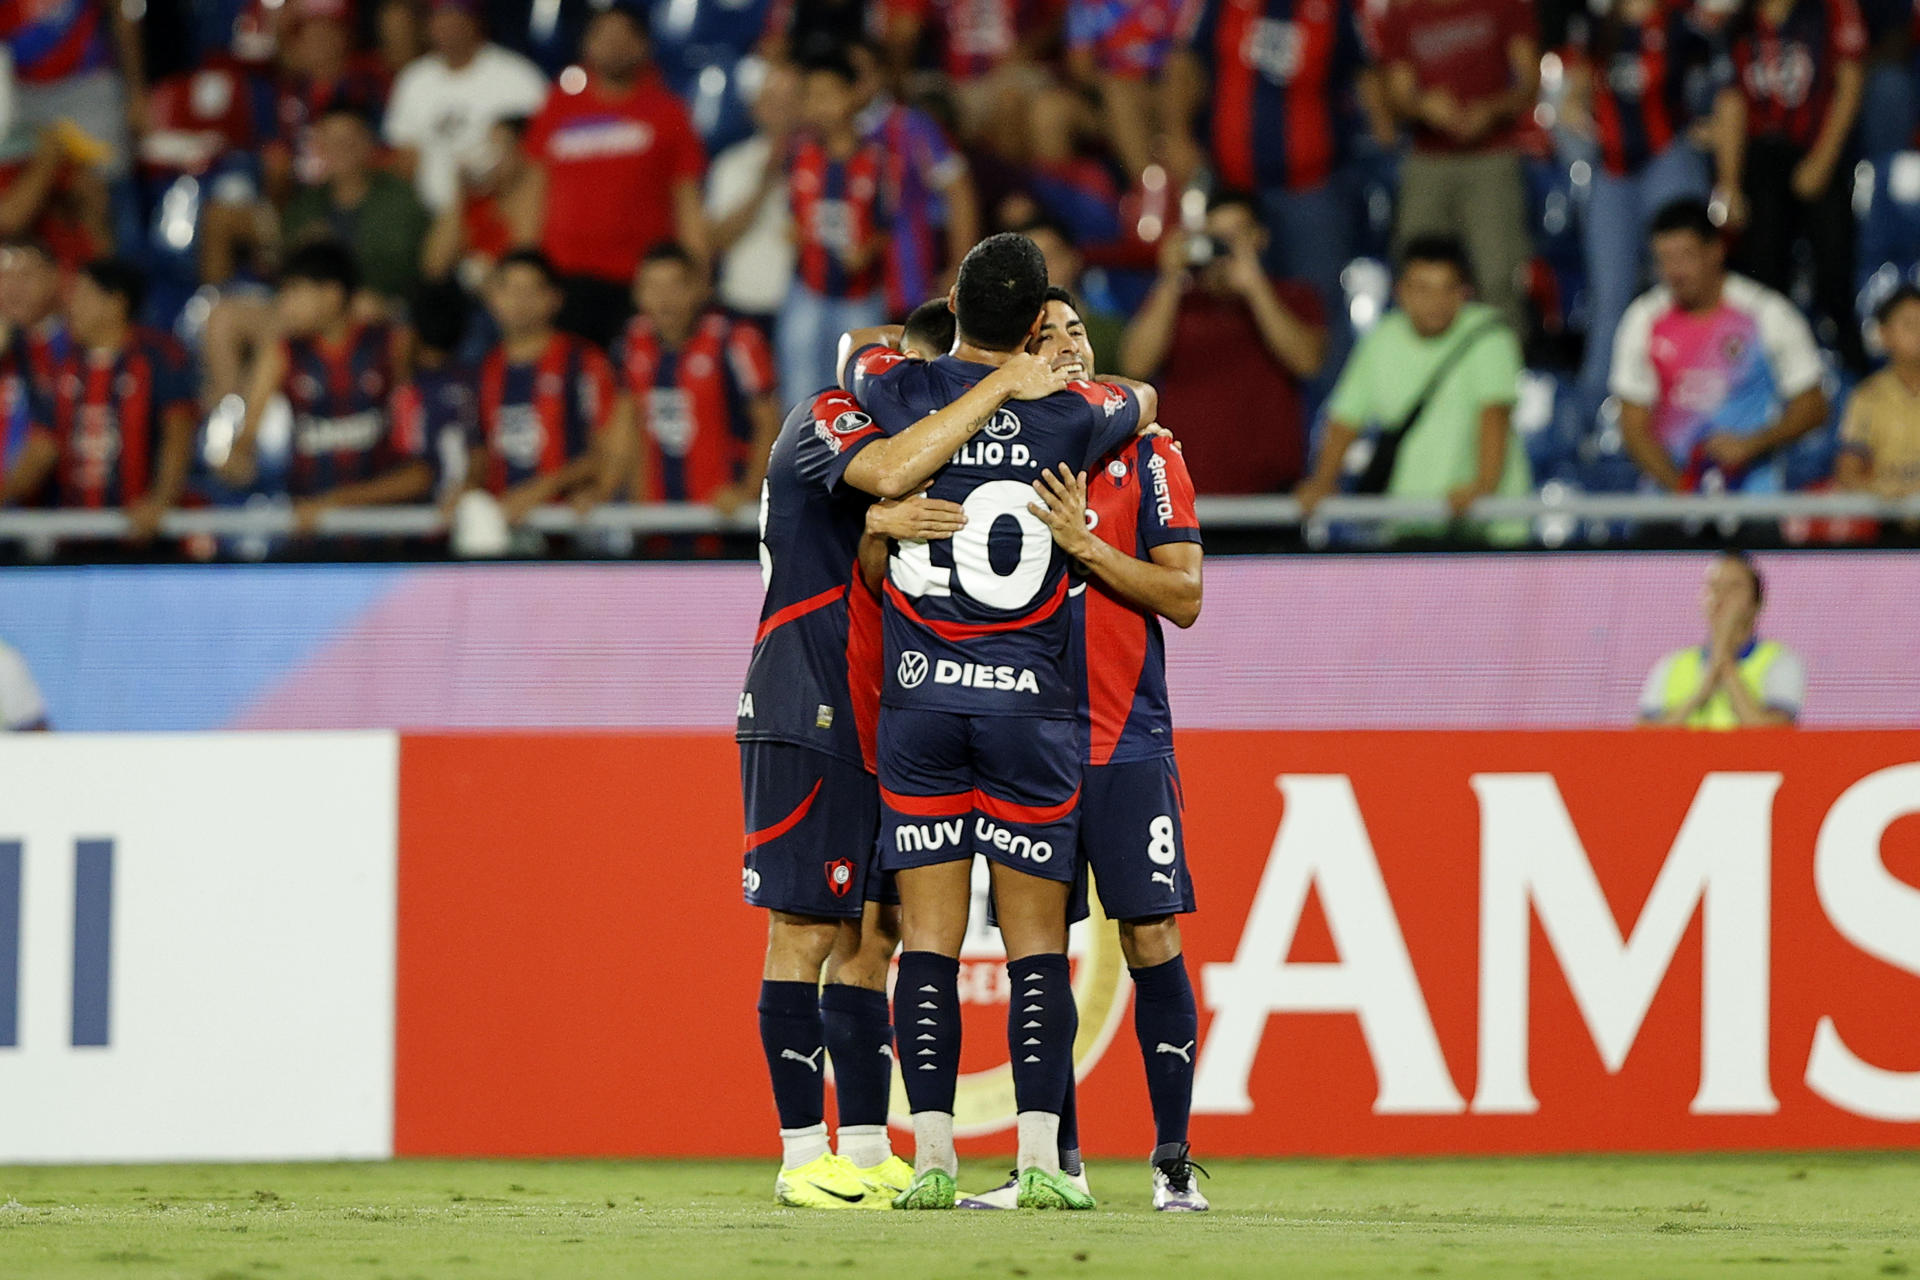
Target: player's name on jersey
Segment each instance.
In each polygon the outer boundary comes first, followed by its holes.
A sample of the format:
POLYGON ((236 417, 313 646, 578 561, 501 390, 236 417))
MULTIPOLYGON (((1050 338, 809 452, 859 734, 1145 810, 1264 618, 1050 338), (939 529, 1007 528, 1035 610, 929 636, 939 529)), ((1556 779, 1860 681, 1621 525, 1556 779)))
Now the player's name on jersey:
POLYGON ((985 467, 1013 466, 1018 467, 1036 467, 1028 446, 1017 443, 1005 445, 997 441, 976 439, 961 447, 951 458, 951 465, 985 467))

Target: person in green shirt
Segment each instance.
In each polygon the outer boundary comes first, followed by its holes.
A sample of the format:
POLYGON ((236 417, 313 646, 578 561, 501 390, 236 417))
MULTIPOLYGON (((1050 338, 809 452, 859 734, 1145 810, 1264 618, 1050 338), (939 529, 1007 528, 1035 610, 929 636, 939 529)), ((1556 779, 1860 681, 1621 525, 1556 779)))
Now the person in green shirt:
POLYGON ((313 142, 322 170, 322 181, 302 189, 287 205, 283 223, 285 239, 290 246, 317 240, 336 240, 353 250, 365 288, 389 302, 408 297, 420 280, 422 249, 431 221, 409 181, 375 167, 376 141, 369 120, 352 107, 342 104, 332 107, 315 122, 313 142))
MULTIPOLYGON (((1522 364, 1519 341, 1491 307, 1470 300, 1471 284, 1464 249, 1452 236, 1421 236, 1406 245, 1395 290, 1396 307, 1356 345, 1331 395, 1316 467, 1295 495, 1309 514, 1322 500, 1338 491, 1343 458, 1359 435, 1394 429, 1405 419, 1444 361, 1453 361, 1432 386, 1423 411, 1402 437, 1386 494, 1398 497, 1444 497, 1458 518, 1482 495, 1524 496, 1532 490, 1531 467, 1511 424, 1522 364)), ((1489 540, 1506 543, 1525 541, 1525 522, 1504 522, 1485 529, 1489 540)), ((1438 534, 1441 529, 1401 527, 1396 534, 1438 534)))

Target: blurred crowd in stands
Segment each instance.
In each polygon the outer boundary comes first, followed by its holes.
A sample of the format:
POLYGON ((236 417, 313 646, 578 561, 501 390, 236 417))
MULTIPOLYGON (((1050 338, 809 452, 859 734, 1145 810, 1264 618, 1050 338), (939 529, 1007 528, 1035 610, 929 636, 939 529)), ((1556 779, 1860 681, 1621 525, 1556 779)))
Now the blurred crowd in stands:
POLYGON ((1774 491, 1836 485, 1895 498, 1920 492, 1920 10, 1911 0, 663 0, 647 5, 531 0, 0 0, 0 507, 124 508, 145 535, 171 506, 290 499, 304 529, 329 507, 459 500, 489 490, 510 525, 547 502, 670 501, 749 507, 785 407, 833 380, 835 339, 943 293, 964 250, 993 230, 1026 231, 1079 301, 1101 370, 1155 381, 1201 493, 1327 495, 1356 489, 1453 502, 1540 490, 1774 491))

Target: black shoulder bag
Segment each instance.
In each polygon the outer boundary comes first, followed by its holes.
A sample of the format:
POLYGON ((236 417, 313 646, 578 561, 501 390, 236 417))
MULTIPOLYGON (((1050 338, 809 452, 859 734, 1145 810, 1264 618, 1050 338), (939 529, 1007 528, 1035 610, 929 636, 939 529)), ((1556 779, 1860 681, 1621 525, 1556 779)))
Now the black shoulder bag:
POLYGON ((1380 494, 1385 492, 1392 478, 1399 450, 1407 434, 1421 419, 1439 388, 1468 352, 1488 333, 1499 327, 1502 322, 1492 317, 1470 332, 1436 365, 1417 398, 1396 426, 1377 435, 1372 457, 1353 485, 1352 492, 1363 494, 1380 494))

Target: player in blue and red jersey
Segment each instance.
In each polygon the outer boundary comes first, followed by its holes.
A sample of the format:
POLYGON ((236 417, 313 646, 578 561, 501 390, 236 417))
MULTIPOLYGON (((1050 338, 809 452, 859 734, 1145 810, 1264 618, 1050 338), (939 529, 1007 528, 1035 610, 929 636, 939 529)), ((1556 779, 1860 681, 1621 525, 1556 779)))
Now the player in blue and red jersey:
POLYGON ((124 508, 136 541, 150 539, 183 490, 190 465, 195 422, 192 382, 186 353, 166 336, 139 329, 134 323, 144 294, 144 278, 137 268, 118 260, 97 260, 79 271, 68 299, 68 324, 76 345, 56 373, 47 424, 31 439, 19 462, 17 484, 32 489, 49 479, 52 506, 83 509, 124 508))
POLYGON ((477 375, 478 444, 468 472, 468 486, 488 488, 499 500, 510 525, 518 522, 537 505, 566 499, 583 509, 608 500, 631 461, 631 406, 618 387, 611 363, 595 346, 553 327, 563 300, 559 280, 549 261, 537 250, 520 250, 502 257, 488 279, 485 300, 502 336, 481 362, 477 375))
MULTIPOLYGON (((746 818, 743 888, 747 902, 770 911, 769 939, 759 1003, 761 1036, 781 1123, 784 1156, 775 1198, 794 1207, 887 1207, 912 1177, 891 1151, 886 1126, 892 1067, 886 981, 899 923, 874 855, 880 805, 873 773, 881 659, 878 590, 888 538, 943 539, 965 524, 957 504, 907 497, 992 419, 1010 396, 1041 397, 1064 387, 1067 378, 1036 357, 1025 357, 996 371, 955 402, 896 435, 886 436, 844 390, 827 390, 795 407, 774 446, 761 502, 762 564, 767 591, 737 720, 746 818), (839 1152, 829 1154, 824 1123, 822 1048, 832 1057, 839 1108, 839 1152)), ((916 310, 904 334, 907 351, 935 357, 952 345, 952 317, 943 300, 916 310)))
MULTIPOLYGON (((1158 435, 1131 440, 1084 472, 1050 474, 1034 485, 1042 500, 1033 510, 1045 519, 1056 542, 1090 579, 1080 599, 1088 744, 1082 801, 1081 848, 1107 914, 1119 923, 1119 940, 1135 986, 1134 1018, 1155 1119, 1156 1144, 1151 1157, 1156 1210, 1203 1211, 1210 1207, 1196 1185, 1187 1142, 1197 1024, 1196 1004, 1182 952, 1177 916, 1195 910, 1182 824, 1183 796, 1174 753, 1160 618, 1185 629, 1197 621, 1202 599, 1202 550, 1192 480, 1172 439, 1158 435)), ((1035 352, 1081 377, 1093 376, 1093 353, 1072 294, 1053 288, 1035 352)), ((1063 1134, 1063 1146, 1077 1156, 1077 1134, 1063 1134)))
POLYGON ((885 315, 883 289, 889 216, 884 200, 885 157, 879 144, 862 137, 856 123, 859 101, 858 73, 845 50, 822 50, 811 54, 803 64, 802 114, 807 130, 795 147, 787 171, 798 260, 796 279, 781 309, 776 334, 783 398, 794 403, 820 385, 833 382, 836 346, 842 333, 880 324, 885 315))
POLYGON ((728 514, 759 495, 770 449, 781 425, 771 353, 759 329, 710 306, 705 272, 681 246, 665 243, 646 253, 635 278, 637 312, 616 354, 638 430, 640 453, 637 495, 642 501, 707 502, 728 514))
POLYGON ((408 502, 427 495, 432 485, 431 470, 422 457, 397 445, 388 418, 391 396, 401 382, 400 333, 390 324, 361 322, 353 315, 352 298, 360 280, 351 253, 341 245, 325 241, 306 245, 289 256, 280 274, 274 306, 282 340, 263 345, 249 378, 245 417, 220 474, 229 484, 245 487, 255 482, 258 426, 272 398, 284 394, 294 416, 286 491, 294 498, 297 532, 311 533, 327 506, 408 502))
MULTIPOLYGON (((878 735, 882 866, 898 875, 906 937, 896 984, 896 1020, 917 1047, 905 1075, 916 1131, 916 1180, 895 1207, 944 1210, 954 1205, 953 1103, 961 1044, 956 962, 970 907, 970 866, 976 851, 989 859, 1011 984, 1028 999, 1011 1054, 1020 1130, 1020 1204, 1089 1209, 1093 1201, 1058 1169, 1058 1125, 1071 1073, 1075 1014, 1065 951, 1067 899, 1074 875, 1081 765, 1066 561, 1029 507, 1031 481, 1056 465, 1084 468, 1130 437, 1158 406, 1152 390, 1081 382, 1044 400, 1005 409, 934 478, 929 496, 962 505, 968 522, 950 542, 903 541, 890 561, 883 613, 886 673, 878 735)), ((852 353, 842 376, 879 429, 896 430, 951 402, 1024 349, 1039 327, 1047 286, 1045 259, 1033 242, 1015 233, 983 240, 963 261, 952 297, 959 327, 953 354, 924 364, 871 347, 852 353)))
POLYGON ((1868 361, 1854 309, 1856 220, 1852 211, 1853 165, 1848 152, 1863 96, 1867 34, 1856 0, 1748 0, 1726 34, 1737 83, 1721 95, 1730 116, 1721 123, 1729 137, 1746 139, 1742 182, 1748 213, 1735 258, 1744 274, 1779 292, 1792 292, 1797 245, 1805 244, 1813 265, 1813 307, 1823 341, 1834 346, 1850 369, 1864 373, 1868 361))
MULTIPOLYGON (((1356 87, 1364 62, 1356 0, 1202 0, 1190 7, 1176 83, 1176 112, 1192 111, 1192 86, 1208 82, 1205 130, 1221 187, 1254 193, 1269 236, 1269 271, 1279 276, 1303 279, 1314 286, 1330 316, 1346 314, 1338 275, 1353 256, 1354 211, 1336 174, 1346 158, 1345 141, 1352 134, 1356 87)), ((1329 359, 1338 368, 1337 350, 1329 359)))

